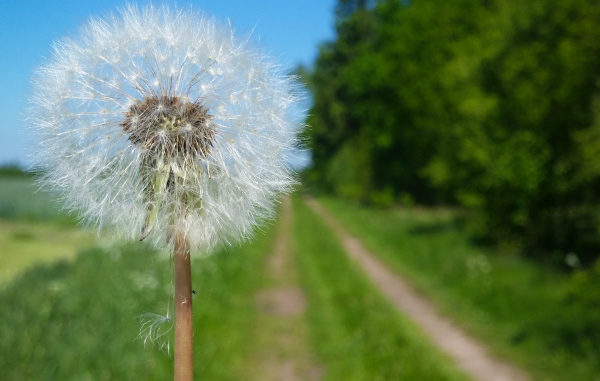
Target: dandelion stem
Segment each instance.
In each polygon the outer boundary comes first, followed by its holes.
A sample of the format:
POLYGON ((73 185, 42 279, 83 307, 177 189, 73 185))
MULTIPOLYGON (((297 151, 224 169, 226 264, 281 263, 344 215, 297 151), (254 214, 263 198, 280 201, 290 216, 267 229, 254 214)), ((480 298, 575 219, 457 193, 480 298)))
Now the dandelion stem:
POLYGON ((191 267, 189 243, 185 235, 181 232, 176 232, 174 242, 174 264, 175 286, 175 337, 174 360, 174 381, 193 381, 193 341, 192 308, 191 267))

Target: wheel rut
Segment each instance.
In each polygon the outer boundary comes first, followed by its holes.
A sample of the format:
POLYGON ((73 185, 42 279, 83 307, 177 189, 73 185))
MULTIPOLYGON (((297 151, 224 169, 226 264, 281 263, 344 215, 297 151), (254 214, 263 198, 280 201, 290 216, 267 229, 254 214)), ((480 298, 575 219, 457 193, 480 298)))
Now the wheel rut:
POLYGON ((267 266, 266 285, 256 294, 256 301, 259 311, 259 322, 256 333, 257 341, 256 345, 257 349, 254 358, 255 367, 254 371, 256 380, 273 381, 295 381, 299 380, 318 381, 322 378, 322 368, 316 364, 314 357, 310 349, 308 337, 308 328, 305 320, 306 300, 305 294, 300 286, 291 247, 291 233, 293 216, 290 197, 286 196, 282 202, 281 214, 278 222, 277 233, 272 254, 268 257, 267 266))
POLYGON ((359 240, 348 233, 338 220, 331 215, 318 201, 310 197, 306 197, 305 202, 325 223, 337 236, 350 258, 355 261, 388 300, 403 314, 416 323, 435 345, 452 358, 459 367, 474 380, 489 381, 526 381, 530 379, 524 371, 513 365, 491 355, 488 351, 486 345, 468 334, 448 319, 439 313, 433 303, 418 293, 399 275, 391 271, 372 253, 365 248, 359 240))

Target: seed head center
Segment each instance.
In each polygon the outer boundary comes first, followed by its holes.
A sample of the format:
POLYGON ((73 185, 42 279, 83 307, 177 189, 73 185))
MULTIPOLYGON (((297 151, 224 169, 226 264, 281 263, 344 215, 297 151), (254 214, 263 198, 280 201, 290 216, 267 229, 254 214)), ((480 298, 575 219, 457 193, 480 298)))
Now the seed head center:
POLYGON ((181 157, 185 158, 198 156, 203 158, 208 155, 215 139, 215 131, 207 108, 200 103, 185 101, 178 97, 161 96, 161 97, 152 96, 136 101, 125 114, 124 121, 120 124, 132 143, 147 150, 152 154, 163 155, 167 157, 181 157))

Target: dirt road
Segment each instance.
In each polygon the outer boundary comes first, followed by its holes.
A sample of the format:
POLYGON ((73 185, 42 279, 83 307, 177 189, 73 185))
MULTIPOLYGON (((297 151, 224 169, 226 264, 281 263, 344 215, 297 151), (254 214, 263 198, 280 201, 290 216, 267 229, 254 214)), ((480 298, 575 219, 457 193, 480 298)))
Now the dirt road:
POLYGON ((347 253, 362 269, 387 298, 397 307, 399 311, 413 320, 431 340, 438 347, 456 361, 457 365, 466 373, 475 380, 488 381, 526 381, 530 378, 520 369, 489 354, 484 344, 466 334, 464 331, 440 314, 431 302, 413 290, 407 282, 399 275, 391 271, 359 242, 355 237, 351 236, 337 220, 315 199, 309 197, 304 200, 313 211, 317 213, 329 227, 335 232, 347 253))
POLYGON ((257 351, 255 362, 257 366, 255 380, 290 381, 302 380, 317 381, 321 379, 322 369, 315 362, 308 341, 308 328, 304 318, 306 303, 305 295, 299 285, 291 250, 291 235, 292 211, 290 198, 286 197, 283 201, 276 240, 273 251, 268 260, 267 284, 256 296, 260 313, 259 318, 257 351))

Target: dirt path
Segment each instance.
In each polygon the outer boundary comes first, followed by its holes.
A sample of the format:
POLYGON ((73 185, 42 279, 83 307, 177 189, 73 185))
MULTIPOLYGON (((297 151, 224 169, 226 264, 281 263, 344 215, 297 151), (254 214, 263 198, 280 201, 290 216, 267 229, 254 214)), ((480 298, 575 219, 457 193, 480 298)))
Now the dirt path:
POLYGON ((355 238, 348 233, 343 227, 322 205, 312 198, 306 198, 306 202, 324 221, 337 235, 350 257, 359 264, 370 278, 380 289, 385 296, 404 314, 413 320, 429 337, 431 341, 456 361, 459 367, 475 380, 488 381, 522 381, 529 380, 528 376, 522 371, 511 365, 490 355, 483 344, 468 335, 446 318, 439 314, 433 304, 425 298, 417 293, 397 274, 391 271, 370 252, 355 238))
POLYGON ((268 261, 268 277, 265 288, 258 293, 256 297, 260 312, 257 336, 257 350, 254 362, 257 366, 254 373, 256 380, 272 381, 320 380, 322 372, 320 367, 316 365, 311 353, 308 343, 308 329, 304 317, 306 306, 305 296, 298 283, 298 275, 295 270, 292 254, 290 250, 291 238, 292 211, 290 198, 286 197, 283 202, 276 240, 273 251, 268 261))

